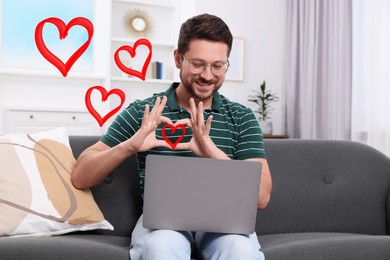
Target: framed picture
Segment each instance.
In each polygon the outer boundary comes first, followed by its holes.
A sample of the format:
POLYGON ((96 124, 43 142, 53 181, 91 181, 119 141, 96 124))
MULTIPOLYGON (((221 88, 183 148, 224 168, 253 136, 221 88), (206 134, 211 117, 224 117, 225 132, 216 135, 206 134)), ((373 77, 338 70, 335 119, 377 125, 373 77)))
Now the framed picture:
POLYGON ((243 81, 244 65, 244 38, 240 37, 233 37, 233 41, 232 48, 229 59, 230 65, 230 66, 227 73, 226 74, 225 80, 230 81, 243 81))

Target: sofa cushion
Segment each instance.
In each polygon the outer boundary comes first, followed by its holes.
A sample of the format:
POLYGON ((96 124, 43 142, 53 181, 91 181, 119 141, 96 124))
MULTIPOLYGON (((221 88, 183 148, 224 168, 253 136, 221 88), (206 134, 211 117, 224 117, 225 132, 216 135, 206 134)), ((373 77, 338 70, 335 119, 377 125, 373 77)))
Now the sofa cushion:
POLYGON ((270 202, 267 208, 259 211, 256 229, 258 235, 301 232, 326 232, 357 233, 379 235, 387 234, 387 220, 386 203, 389 203, 390 173, 390 159, 378 151, 366 145, 349 141, 319 140, 291 140, 266 140, 265 144, 267 151, 269 165, 273 180, 273 189, 270 202))
POLYGON ((388 260, 390 255, 390 240, 389 236, 384 236, 368 235, 348 233, 300 233, 280 234, 259 236, 259 240, 263 251, 267 260, 278 260, 282 259, 297 260, 326 260, 330 259, 335 260, 364 260, 368 259, 383 260, 388 260))
MULTIPOLYGON (((88 233, 126 236, 130 236, 133 229, 138 219, 142 212, 143 201, 141 195, 140 184, 139 186, 140 179, 138 173, 138 169, 135 155, 128 158, 124 161, 115 169, 111 173, 102 183, 95 187, 92 187, 91 190, 98 205, 105 217, 114 227, 114 231, 100 230, 95 230, 88 233)), ((100 136, 70 136, 69 138, 73 153, 77 159, 82 151, 99 141, 100 136)))
POLYGON ((129 260, 129 252, 130 238, 126 237, 103 235, 71 234, 61 236, 45 237, 30 237, 8 238, 0 238, 0 255, 2 259, 15 260, 25 259, 34 260, 50 259, 63 260, 73 260, 88 259, 105 260, 109 259, 122 260, 129 260))
POLYGON ((29 135, 25 134, 13 134, 0 136, 0 236, 32 235, 37 236, 57 235, 75 231, 97 229, 112 229, 111 225, 105 219, 94 199, 90 190, 76 190, 71 183, 71 176, 75 162, 69 143, 69 139, 65 127, 29 135))

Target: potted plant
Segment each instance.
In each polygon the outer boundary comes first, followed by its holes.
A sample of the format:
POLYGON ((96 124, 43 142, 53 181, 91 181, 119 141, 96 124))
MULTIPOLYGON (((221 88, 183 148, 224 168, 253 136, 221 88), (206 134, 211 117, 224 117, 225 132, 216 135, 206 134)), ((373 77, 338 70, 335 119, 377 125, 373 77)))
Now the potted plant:
POLYGON ((254 112, 259 114, 259 118, 260 125, 264 134, 272 134, 273 128, 272 130, 271 112, 274 108, 271 108, 271 104, 278 101, 280 99, 279 98, 275 93, 271 93, 271 91, 266 89, 266 83, 264 80, 263 82, 260 86, 260 90, 259 91, 255 90, 251 90, 256 93, 252 95, 249 95, 248 100, 249 101, 254 103, 258 106, 256 110, 254 110, 254 112))

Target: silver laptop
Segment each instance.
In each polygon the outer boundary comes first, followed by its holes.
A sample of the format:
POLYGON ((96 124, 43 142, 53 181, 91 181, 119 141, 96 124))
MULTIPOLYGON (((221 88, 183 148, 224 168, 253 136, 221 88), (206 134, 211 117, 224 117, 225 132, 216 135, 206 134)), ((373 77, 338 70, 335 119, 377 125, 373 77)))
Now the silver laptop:
POLYGON ((145 228, 154 229, 162 229, 227 233, 250 234, 254 232, 256 223, 257 207, 261 173, 261 163, 251 161, 233 160, 224 160, 204 158, 155 155, 148 155, 146 159, 144 201, 144 211, 143 224, 145 228))

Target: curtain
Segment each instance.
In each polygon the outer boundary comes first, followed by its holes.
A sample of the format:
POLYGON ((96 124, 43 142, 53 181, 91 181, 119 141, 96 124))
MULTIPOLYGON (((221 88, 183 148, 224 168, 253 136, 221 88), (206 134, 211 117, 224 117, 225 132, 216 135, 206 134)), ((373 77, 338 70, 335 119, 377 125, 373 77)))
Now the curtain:
POLYGON ((287 29, 284 74, 284 85, 286 96, 286 130, 290 137, 294 138, 315 139, 350 139, 351 129, 351 95, 352 73, 352 7, 351 0, 288 0, 287 7, 287 29))
POLYGON ((390 156, 390 58, 390 0, 354 0, 353 5, 353 69, 353 92, 352 115, 352 140, 363 142, 376 148, 390 156))

